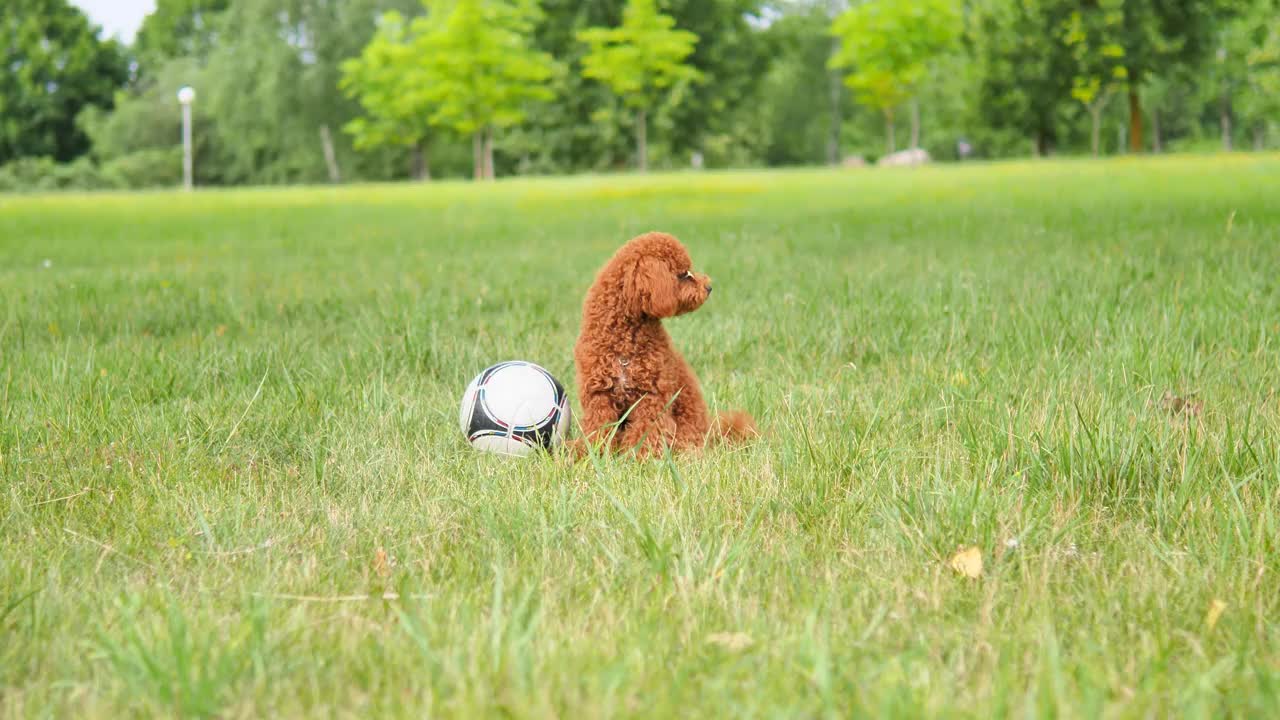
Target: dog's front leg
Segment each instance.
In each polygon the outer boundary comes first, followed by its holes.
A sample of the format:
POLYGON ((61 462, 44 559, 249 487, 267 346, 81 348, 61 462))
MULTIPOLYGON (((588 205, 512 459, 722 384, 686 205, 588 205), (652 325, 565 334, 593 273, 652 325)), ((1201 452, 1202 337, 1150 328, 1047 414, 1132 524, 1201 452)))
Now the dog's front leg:
POLYGON ((661 454, 668 447, 674 445, 677 426, 667 406, 658 395, 647 394, 635 403, 625 415, 613 446, 621 451, 634 449, 641 457, 661 454))
POLYGON ((581 396, 582 411, 581 428, 585 439, 589 442, 596 445, 607 442, 610 437, 618 430, 618 426, 622 416, 618 411, 611 395, 607 391, 586 393, 581 396))
POLYGON ((679 390, 675 394, 671 403, 671 413, 676 424, 675 435, 675 446, 680 449, 693 449, 704 445, 709 425, 707 408, 697 380, 687 365, 681 363, 678 381, 679 390))

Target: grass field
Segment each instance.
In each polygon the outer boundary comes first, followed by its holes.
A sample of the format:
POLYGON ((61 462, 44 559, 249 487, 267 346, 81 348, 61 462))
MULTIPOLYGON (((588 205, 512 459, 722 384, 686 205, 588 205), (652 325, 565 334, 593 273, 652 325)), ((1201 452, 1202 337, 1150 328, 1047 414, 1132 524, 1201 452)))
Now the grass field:
POLYGON ((1280 156, 1226 156, 1135 161, 1025 163, 894 171, 703 174, 404 186, 55 197, 0 197, 0 717, 157 715, 249 717, 815 717, 838 716, 1208 717, 1273 715, 1280 695, 1280 156), (717 406, 750 409, 768 434, 752 446, 666 461, 571 465, 555 458, 510 461, 476 454, 459 437, 456 403, 469 377, 490 362, 516 357, 540 362, 570 385, 579 306, 594 271, 623 240, 650 228, 678 233, 718 290, 705 308, 668 326, 717 406), (977 579, 957 572, 948 561, 960 546, 976 546, 985 563, 977 579))

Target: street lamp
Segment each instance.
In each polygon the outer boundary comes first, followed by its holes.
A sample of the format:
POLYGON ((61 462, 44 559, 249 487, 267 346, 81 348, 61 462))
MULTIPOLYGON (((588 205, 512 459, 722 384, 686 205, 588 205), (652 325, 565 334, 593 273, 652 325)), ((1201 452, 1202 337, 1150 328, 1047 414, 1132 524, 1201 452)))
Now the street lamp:
POLYGON ((183 172, 183 185, 185 190, 191 190, 193 186, 192 139, 192 123, 191 106, 195 98, 195 90, 189 86, 184 86, 177 92, 177 97, 182 107, 183 172))

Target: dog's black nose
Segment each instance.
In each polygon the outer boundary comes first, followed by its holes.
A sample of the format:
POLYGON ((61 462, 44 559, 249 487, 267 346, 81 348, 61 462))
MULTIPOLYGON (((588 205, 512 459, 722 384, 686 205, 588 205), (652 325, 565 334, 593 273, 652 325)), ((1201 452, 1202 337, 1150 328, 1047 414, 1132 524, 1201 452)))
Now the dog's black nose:
POLYGON ((713 289, 713 287, 709 285, 707 287, 707 291, 708 295, 710 295, 713 289))

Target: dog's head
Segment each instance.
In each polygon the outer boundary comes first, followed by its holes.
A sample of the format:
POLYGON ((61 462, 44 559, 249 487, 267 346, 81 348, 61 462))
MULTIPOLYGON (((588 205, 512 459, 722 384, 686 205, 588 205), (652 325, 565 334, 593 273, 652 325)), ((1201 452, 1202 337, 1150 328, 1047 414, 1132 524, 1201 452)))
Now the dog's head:
POLYGON ((637 317, 660 319, 677 316, 698 309, 708 298, 712 290, 710 277, 692 271, 692 263, 686 248, 674 237, 665 233, 651 232, 632 239, 618 251, 611 263, 620 276, 622 299, 629 313, 637 317))

